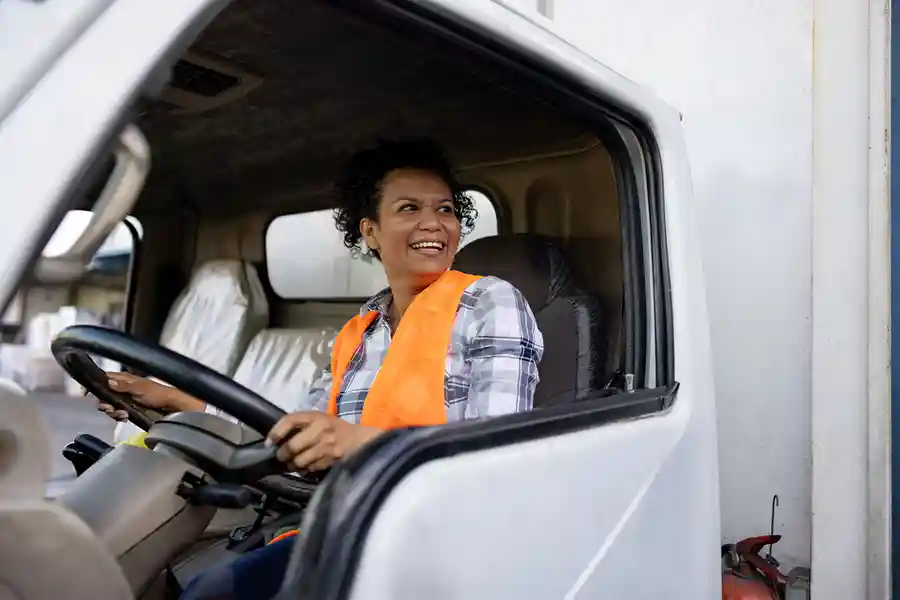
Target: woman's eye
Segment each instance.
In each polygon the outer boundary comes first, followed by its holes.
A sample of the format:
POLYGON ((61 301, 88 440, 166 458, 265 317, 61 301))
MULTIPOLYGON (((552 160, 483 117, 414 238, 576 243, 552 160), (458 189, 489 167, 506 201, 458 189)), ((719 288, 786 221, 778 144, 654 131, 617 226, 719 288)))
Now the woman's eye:
POLYGON ((400 211, 413 211, 417 209, 417 205, 411 203, 409 204, 405 204, 401 206, 400 211))
POLYGON ((451 213, 453 212, 453 208, 452 206, 446 205, 447 206, 443 206, 438 209, 442 212, 447 213, 451 213))

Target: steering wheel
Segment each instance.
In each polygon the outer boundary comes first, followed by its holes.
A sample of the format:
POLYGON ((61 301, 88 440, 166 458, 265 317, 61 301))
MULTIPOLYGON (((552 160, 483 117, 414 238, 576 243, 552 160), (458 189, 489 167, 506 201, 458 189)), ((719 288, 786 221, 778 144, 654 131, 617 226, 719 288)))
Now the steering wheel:
MULTIPOLYGON (((263 439, 247 444, 229 444, 234 448, 227 469, 233 478, 251 482, 265 476, 285 472, 286 466, 275 458, 277 447, 264 446, 264 439, 270 430, 286 413, 260 396, 221 374, 198 362, 155 344, 143 342, 119 331, 96 326, 76 325, 67 328, 60 332, 51 344, 52 355, 66 372, 101 400, 127 412, 134 423, 145 430, 163 415, 138 404, 128 395, 108 389, 106 373, 94 363, 89 354, 106 358, 140 370, 214 406, 234 417, 261 435, 263 439)), ((286 435, 283 442, 292 437, 295 431, 286 435)))
POLYGON ((58 346, 55 340, 51 345, 51 349, 55 358, 65 371, 101 402, 108 404, 119 410, 123 410, 127 413, 129 421, 144 431, 148 431, 153 423, 163 418, 167 413, 137 403, 130 394, 114 391, 109 387, 107 373, 97 365, 86 352, 76 350, 63 339, 58 346))

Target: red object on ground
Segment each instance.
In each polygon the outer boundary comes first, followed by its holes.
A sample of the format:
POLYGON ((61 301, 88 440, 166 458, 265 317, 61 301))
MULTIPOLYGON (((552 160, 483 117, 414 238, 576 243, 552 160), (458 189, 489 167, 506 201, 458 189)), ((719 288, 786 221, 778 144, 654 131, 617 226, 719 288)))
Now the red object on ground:
POLYGON ((769 535, 744 539, 736 544, 729 544, 722 547, 722 556, 724 565, 722 585, 722 600, 780 600, 785 578, 778 568, 778 563, 770 557, 764 558, 758 553, 767 545, 780 541, 781 535, 769 535))

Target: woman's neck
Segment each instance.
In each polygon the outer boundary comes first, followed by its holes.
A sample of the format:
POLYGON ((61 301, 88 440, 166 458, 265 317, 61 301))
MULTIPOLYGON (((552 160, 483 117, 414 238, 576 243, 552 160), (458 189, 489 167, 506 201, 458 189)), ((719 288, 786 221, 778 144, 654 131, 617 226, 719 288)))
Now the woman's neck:
POLYGON ((421 290, 408 287, 402 287, 398 289, 391 287, 392 301, 389 310, 389 317, 393 324, 398 324, 400 320, 407 310, 416 296, 421 290))
POLYGON ((395 284, 389 281, 392 298, 388 316, 394 327, 399 323, 403 316, 418 294, 428 287, 434 281, 427 283, 419 282, 415 283, 411 282, 404 282, 395 284))

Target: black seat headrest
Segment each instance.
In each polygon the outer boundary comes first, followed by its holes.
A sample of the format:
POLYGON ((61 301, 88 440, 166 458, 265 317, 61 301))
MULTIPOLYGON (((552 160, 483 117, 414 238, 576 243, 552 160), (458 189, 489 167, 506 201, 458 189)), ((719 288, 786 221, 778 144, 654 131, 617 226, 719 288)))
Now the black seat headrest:
POLYGON ((569 291, 572 285, 571 274, 560 249, 549 239, 531 234, 514 234, 481 238, 472 242, 459 251, 454 262, 454 269, 474 275, 493 276, 505 280, 517 288, 524 296, 535 313, 539 312, 558 296, 569 291))

